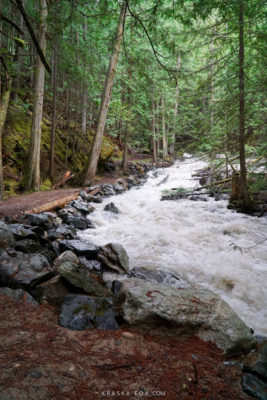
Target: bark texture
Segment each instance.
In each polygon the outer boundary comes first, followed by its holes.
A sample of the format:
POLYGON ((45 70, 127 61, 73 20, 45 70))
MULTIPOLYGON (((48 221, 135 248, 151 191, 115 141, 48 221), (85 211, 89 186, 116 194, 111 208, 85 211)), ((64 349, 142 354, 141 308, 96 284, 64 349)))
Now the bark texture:
MULTIPOLYGON (((37 65, 35 75, 34 95, 33 110, 31 134, 31 141, 28 167, 26 175, 25 186, 28 190, 38 191, 40 187, 40 158, 41 136, 41 129, 43 106, 44 85, 45 75, 45 67, 39 55, 37 57, 37 65)), ((46 48, 46 39, 47 17, 47 4, 46 0, 40 0, 40 26, 39 31, 40 37, 39 41, 43 54, 45 54, 46 48)))
POLYGON ((116 70, 123 36, 124 24, 126 12, 126 3, 125 1, 122 3, 118 25, 112 53, 107 74, 99 112, 98 117, 96 130, 85 171, 83 182, 86 185, 90 185, 95 175, 99 158, 103 136, 106 120, 112 89, 114 77, 116 70))
POLYGON ((6 119, 7 111, 9 103, 10 97, 10 85, 12 84, 9 84, 7 89, 6 89, 2 95, 2 97, 0 105, 0 199, 2 199, 3 192, 4 188, 3 171, 2 150, 2 138, 3 130, 6 119))

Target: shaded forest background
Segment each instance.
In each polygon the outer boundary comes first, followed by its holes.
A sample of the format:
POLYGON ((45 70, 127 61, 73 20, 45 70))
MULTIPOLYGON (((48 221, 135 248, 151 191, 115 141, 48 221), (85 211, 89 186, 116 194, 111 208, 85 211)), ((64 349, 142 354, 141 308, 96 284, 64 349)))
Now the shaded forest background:
POLYGON ((226 175, 236 171, 236 163, 240 166, 243 203, 248 204, 250 190, 266 189, 265 173, 260 173, 257 180, 247 187, 246 159, 261 160, 262 166, 266 165, 267 148, 266 133, 266 13, 265 2, 260 0, 227 0, 223 2, 214 0, 173 1, 169 0, 106 1, 65 0, 15 1, 0 0, 0 36, 1 88, 0 129, 2 144, 0 167, 0 189, 7 197, 23 190, 50 189, 67 170, 73 173, 77 183, 83 183, 85 170, 90 158, 94 134, 99 124, 104 90, 110 70, 109 65, 116 46, 120 42, 118 65, 115 67, 112 94, 109 100, 98 167, 110 160, 121 163, 123 171, 127 173, 127 149, 134 149, 152 156, 154 163, 158 157, 169 158, 185 151, 208 156, 211 162, 226 170, 226 175), (40 177, 30 178, 31 160, 40 166, 40 177), (43 104, 36 100, 42 85, 43 72, 43 104), (123 23, 123 33, 118 35, 119 14, 123 23), (41 131, 38 139, 38 117, 41 131), (41 149, 38 160, 38 145, 41 149))

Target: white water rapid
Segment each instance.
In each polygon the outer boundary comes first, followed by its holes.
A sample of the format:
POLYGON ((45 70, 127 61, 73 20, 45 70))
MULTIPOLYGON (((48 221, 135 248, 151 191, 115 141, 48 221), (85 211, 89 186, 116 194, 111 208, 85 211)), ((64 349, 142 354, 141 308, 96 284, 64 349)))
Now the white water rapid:
POLYGON ((88 217, 96 224, 96 229, 89 229, 79 235, 101 246, 112 241, 119 243, 125 247, 130 257, 131 267, 140 266, 148 266, 157 269, 166 269, 174 272, 194 286, 210 289, 220 295, 235 311, 248 326, 254 329, 256 334, 267 336, 266 310, 267 298, 266 282, 267 250, 267 242, 257 246, 249 252, 234 251, 231 247, 231 243, 244 247, 252 246, 262 241, 267 235, 266 218, 257 218, 237 213, 226 208, 227 201, 216 201, 211 197, 208 202, 184 199, 167 201, 160 201, 162 190, 180 187, 193 188, 198 185, 198 180, 194 180, 191 176, 194 171, 205 166, 204 162, 187 157, 185 161, 176 163, 173 167, 159 170, 156 178, 151 171, 148 181, 144 186, 132 189, 123 194, 108 198, 101 204, 97 204, 95 212, 88 217), (112 202, 121 210, 118 215, 103 211, 105 204, 112 202), (157 185, 167 176, 166 182, 161 185, 157 185))

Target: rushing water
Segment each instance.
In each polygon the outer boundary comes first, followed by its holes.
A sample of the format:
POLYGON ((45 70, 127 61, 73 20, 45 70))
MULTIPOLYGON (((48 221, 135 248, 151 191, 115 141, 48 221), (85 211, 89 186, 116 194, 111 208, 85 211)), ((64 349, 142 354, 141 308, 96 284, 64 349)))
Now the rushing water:
POLYGON ((192 178, 194 171, 203 167, 205 163, 188 157, 185 161, 176 163, 173 167, 158 170, 156 178, 151 171, 148 182, 142 187, 132 189, 124 194, 105 199, 103 204, 96 204, 96 211, 89 217, 97 227, 83 232, 82 237, 92 241, 98 245, 103 245, 109 242, 116 242, 122 244, 126 249, 129 255, 132 267, 139 266, 149 266, 150 268, 171 270, 195 286, 211 289, 227 301, 242 319, 260 335, 267 335, 266 313, 267 295, 266 285, 267 247, 267 241, 248 252, 233 251, 231 243, 244 247, 252 246, 262 241, 267 235, 266 218, 258 218, 236 213, 226 208, 227 201, 216 201, 211 197, 208 202, 184 199, 173 201, 160 201, 162 190, 176 187, 193 188, 198 186, 198 181, 192 178), (109 212, 103 211, 105 205, 112 200, 119 209, 121 214, 116 215, 109 212), (159 185, 163 178, 168 176, 167 180, 159 185))

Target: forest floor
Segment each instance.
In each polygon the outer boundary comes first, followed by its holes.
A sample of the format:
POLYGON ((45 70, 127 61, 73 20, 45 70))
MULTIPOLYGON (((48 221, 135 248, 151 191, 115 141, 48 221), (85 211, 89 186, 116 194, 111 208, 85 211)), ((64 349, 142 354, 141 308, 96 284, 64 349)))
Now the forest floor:
POLYGON ((237 366, 226 363, 220 350, 213 344, 204 342, 194 337, 171 338, 160 336, 155 331, 145 334, 135 328, 122 328, 114 331, 98 331, 94 329, 83 331, 72 331, 57 325, 58 315, 46 305, 36 306, 23 301, 15 301, 0 294, 0 317, 1 321, 0 342, 0 399, 17 400, 66 400, 129 399, 133 400, 146 399, 183 400, 223 400, 227 399, 242 400, 251 399, 241 389, 241 371, 237 366))
MULTIPOLYGON (((54 190, 42 191, 32 193, 22 194, 0 201, 0 218, 5 216, 16 217, 21 214, 27 211, 33 210, 34 208, 38 208, 45 204, 49 203, 72 196, 75 197, 79 192, 83 188, 79 187, 71 187, 54 190)), ((98 184, 102 184, 106 183, 111 184, 115 182, 119 178, 123 176, 118 173, 111 172, 107 172, 102 175, 96 176, 93 185, 98 184)), ((135 153, 129 157, 129 162, 135 162, 139 161, 143 162, 147 161, 151 161, 151 157, 147 155, 135 153)), ((120 161, 115 162, 119 163, 120 161)))

